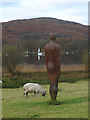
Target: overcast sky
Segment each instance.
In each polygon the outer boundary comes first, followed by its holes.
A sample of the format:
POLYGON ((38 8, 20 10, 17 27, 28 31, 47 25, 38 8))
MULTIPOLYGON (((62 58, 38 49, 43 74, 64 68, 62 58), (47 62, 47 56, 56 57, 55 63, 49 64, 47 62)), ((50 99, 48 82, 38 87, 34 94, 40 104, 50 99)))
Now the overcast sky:
POLYGON ((88 0, 2 0, 2 2, 0 2, 0 22, 5 22, 18 19, 28 19, 40 17, 51 17, 64 20, 77 22, 82 24, 87 25, 88 23, 88 0))

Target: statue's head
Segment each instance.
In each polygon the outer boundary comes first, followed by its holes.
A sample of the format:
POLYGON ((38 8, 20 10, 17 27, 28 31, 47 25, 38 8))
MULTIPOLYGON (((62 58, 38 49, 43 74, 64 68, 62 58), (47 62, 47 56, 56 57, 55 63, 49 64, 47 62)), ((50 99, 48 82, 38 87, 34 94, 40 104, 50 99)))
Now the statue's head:
POLYGON ((52 40, 55 41, 56 39, 56 35, 54 33, 50 33, 49 37, 51 41, 52 40))

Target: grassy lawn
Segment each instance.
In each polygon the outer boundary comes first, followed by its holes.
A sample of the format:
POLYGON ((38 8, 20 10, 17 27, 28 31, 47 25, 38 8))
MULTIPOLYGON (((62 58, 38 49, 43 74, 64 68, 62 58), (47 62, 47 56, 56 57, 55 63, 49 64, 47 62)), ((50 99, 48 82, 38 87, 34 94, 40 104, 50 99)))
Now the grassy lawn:
POLYGON ((9 89, 2 89, 2 117, 5 118, 88 118, 88 82, 87 80, 83 80, 75 83, 66 83, 68 82, 63 83, 59 83, 58 89, 58 93, 57 100, 61 102, 61 105, 50 105, 46 102, 50 99, 49 92, 49 85, 42 85, 42 86, 47 92, 46 96, 44 97, 41 96, 41 94, 39 98, 37 95, 35 97, 32 93, 30 94, 29 95, 29 99, 25 98, 24 100, 23 97, 23 88, 9 89))

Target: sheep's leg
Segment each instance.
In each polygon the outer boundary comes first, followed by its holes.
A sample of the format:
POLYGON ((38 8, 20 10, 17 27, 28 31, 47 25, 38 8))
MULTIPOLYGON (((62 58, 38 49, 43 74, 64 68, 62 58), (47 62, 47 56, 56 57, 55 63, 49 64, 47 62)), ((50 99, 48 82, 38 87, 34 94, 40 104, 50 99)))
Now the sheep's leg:
POLYGON ((25 92, 23 95, 23 98, 25 98, 25 92))
POLYGON ((26 94, 27 98, 29 98, 28 95, 28 91, 26 94))
POLYGON ((40 97, 39 94, 39 92, 37 92, 38 97, 40 97))
POLYGON ((34 96, 36 94, 35 90, 34 92, 34 96))

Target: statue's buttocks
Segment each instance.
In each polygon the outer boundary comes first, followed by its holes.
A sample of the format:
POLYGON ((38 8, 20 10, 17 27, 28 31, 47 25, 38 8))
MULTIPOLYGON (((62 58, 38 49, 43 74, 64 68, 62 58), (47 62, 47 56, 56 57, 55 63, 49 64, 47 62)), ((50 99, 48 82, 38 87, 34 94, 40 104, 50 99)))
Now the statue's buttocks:
POLYGON ((48 72, 54 72, 55 68, 55 65, 51 62, 50 61, 47 65, 47 68, 48 72))
POLYGON ((51 42, 46 45, 45 48, 45 53, 46 63, 47 71, 51 73, 52 71, 52 73, 56 73, 60 71, 60 48, 58 44, 54 42, 51 41, 51 42))

